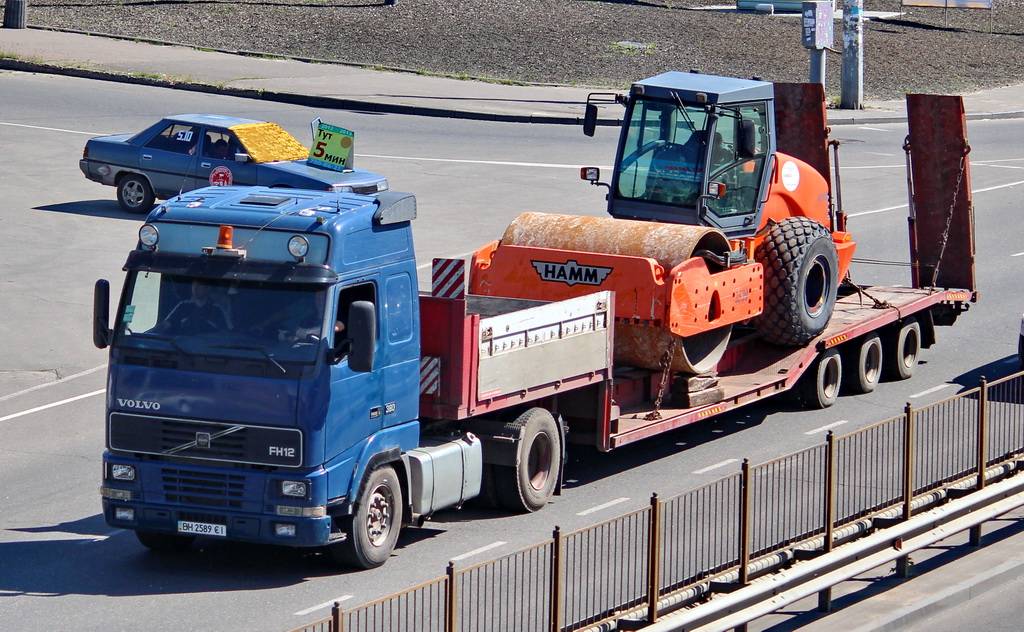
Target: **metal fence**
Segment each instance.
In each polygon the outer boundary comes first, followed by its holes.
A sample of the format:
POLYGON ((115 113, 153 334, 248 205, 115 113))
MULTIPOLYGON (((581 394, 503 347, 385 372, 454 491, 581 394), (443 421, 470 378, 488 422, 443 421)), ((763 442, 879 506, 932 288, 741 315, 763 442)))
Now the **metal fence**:
POLYGON ((530 631, 568 632, 594 626, 631 610, 643 613, 650 623, 657 619, 659 600, 730 572, 735 586, 748 582, 752 560, 818 537, 822 550, 831 550, 837 528, 883 511, 902 508, 903 519, 911 516, 914 499, 954 483, 984 487, 986 470, 1024 453, 1024 374, 1016 374, 989 384, 982 380, 979 386, 918 410, 908 405, 902 415, 841 437, 829 433, 825 443, 754 467, 744 461, 741 472, 665 501, 654 495, 649 507, 566 535, 556 529, 550 540, 499 559, 459 570, 450 563, 444 577, 343 613, 336 605, 331 616, 294 632, 421 632, 530 631))

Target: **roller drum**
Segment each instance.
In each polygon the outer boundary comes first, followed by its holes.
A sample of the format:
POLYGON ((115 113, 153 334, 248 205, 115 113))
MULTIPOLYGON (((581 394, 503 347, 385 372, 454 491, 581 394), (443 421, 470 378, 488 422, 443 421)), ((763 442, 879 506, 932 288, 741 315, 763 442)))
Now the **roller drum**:
MULTIPOLYGON (((707 250, 723 256, 730 251, 728 239, 715 228, 617 219, 570 216, 530 212, 519 215, 508 227, 502 239, 502 244, 652 258, 668 272, 700 250, 707 250)), ((680 337, 663 328, 620 322, 615 327, 615 359, 618 364, 657 370, 673 339, 677 340, 673 355, 672 370, 679 372, 696 374, 712 370, 724 354, 731 334, 731 326, 723 326, 694 336, 680 337)))

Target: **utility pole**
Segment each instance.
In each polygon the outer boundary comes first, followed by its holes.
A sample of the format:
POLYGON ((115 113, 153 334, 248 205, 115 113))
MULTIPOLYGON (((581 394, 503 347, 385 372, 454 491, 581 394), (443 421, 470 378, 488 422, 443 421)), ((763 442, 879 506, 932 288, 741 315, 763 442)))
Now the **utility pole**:
POLYGON ((863 109, 863 27, 862 22, 863 0, 844 0, 843 21, 843 41, 841 83, 841 100, 840 107, 844 109, 863 109))
POLYGON ((3 23, 3 28, 26 29, 26 17, 28 0, 7 0, 5 4, 3 23))

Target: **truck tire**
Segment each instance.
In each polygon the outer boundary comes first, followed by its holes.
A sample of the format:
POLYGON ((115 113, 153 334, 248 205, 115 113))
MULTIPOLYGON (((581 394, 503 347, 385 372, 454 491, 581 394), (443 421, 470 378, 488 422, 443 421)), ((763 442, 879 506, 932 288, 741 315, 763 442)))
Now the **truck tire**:
POLYGON ((554 493, 561 473, 562 461, 561 456, 562 452, 561 439, 557 423, 549 412, 540 408, 531 408, 505 427, 510 434, 518 434, 522 428, 522 438, 516 446, 516 467, 494 466, 494 482, 496 495, 502 507, 516 512, 534 512, 545 506, 554 493))
POLYGON ((402 523, 403 499, 398 477, 393 467, 386 465, 374 470, 368 475, 361 488, 354 514, 346 522, 347 537, 344 541, 330 546, 329 551, 335 560, 348 566, 364 569, 376 568, 384 564, 391 555, 395 547, 402 523))
POLYGON ((808 409, 826 409, 835 403, 839 394, 843 371, 840 353, 837 348, 830 348, 823 352, 801 379, 797 386, 799 402, 808 409))
POLYGON ((881 379, 883 364, 883 347, 881 338, 877 333, 872 332, 851 343, 847 343, 843 360, 844 367, 843 382, 844 391, 853 394, 862 394, 874 391, 881 379))
POLYGON ((169 552, 186 550, 195 541, 195 536, 181 535, 169 533, 136 530, 135 534, 139 542, 145 547, 155 551, 169 552))
POLYGON ((838 258, 834 242, 828 229, 816 221, 803 217, 793 217, 774 224, 757 250, 755 258, 764 268, 764 311, 756 320, 757 330, 767 342, 784 346, 801 346, 820 334, 828 324, 834 309, 838 287, 838 258))
POLYGON ((921 347, 921 333, 920 324, 916 318, 908 318, 890 332, 887 338, 887 350, 885 362, 885 377, 892 381, 906 380, 913 376, 916 370, 921 347))
POLYGON ((136 214, 144 214, 152 210, 155 202, 155 196, 151 186, 146 178, 137 174, 127 174, 120 179, 117 184, 117 195, 118 203, 125 212, 136 214))

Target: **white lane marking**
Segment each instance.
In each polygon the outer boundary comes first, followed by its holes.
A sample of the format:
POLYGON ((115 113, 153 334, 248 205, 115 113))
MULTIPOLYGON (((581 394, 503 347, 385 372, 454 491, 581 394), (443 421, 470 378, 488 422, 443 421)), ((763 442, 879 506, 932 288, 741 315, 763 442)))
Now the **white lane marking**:
MULTIPOLYGON (((474 251, 463 253, 463 254, 451 256, 446 258, 455 259, 464 259, 470 256, 476 252, 474 251)), ((419 270, 432 266, 432 262, 433 261, 419 265, 416 269, 419 270)))
POLYGON ((883 129, 881 128, 877 128, 866 126, 860 126, 859 129, 864 130, 870 131, 887 132, 891 132, 892 130, 883 129))
POLYGON ((450 561, 459 561, 499 547, 500 547, 508 543, 504 541, 497 541, 490 544, 454 557, 450 558, 450 561))
POLYGON ((922 397, 933 393, 950 387, 955 386, 956 385, 947 383, 945 384, 941 384, 932 388, 926 390, 909 396, 910 399, 914 399, 922 397))
MULTIPOLYGON (((540 163, 508 161, 480 160, 461 159, 396 156, 365 154, 360 155, 364 158, 373 158, 391 160, 403 160, 429 162, 439 162, 469 164, 479 164, 501 166, 508 166, 568 169, 578 170, 584 165, 578 165, 555 163, 540 163)), ((608 170, 612 170, 611 166, 603 166, 599 169, 608 170)))
POLYGON ((95 136, 104 135, 94 132, 85 132, 81 131, 32 125, 11 123, 7 122, 0 122, 0 125, 48 131, 53 131, 69 133, 82 135, 95 136))
POLYGON ((695 474, 703 474, 713 470, 739 461, 734 458, 732 459, 728 459, 693 472, 691 473, 695 474))
POLYGON ((901 209, 908 208, 910 204, 903 204, 895 206, 888 207, 871 211, 866 211, 858 213, 848 214, 848 217, 856 217, 886 212, 901 209))
POLYGON ((621 503, 630 500, 628 497, 621 497, 614 500, 598 505, 577 513, 578 516, 583 516, 591 514, 621 503))
POLYGON ((55 381, 34 386, 8 395, 0 396, 0 402, 5 401, 24 394, 63 383, 70 380, 87 375, 106 368, 106 365, 102 365, 55 381))
POLYGON ((82 545, 96 543, 104 541, 122 531, 122 529, 115 529, 105 534, 96 536, 90 536, 86 539, 76 542, 76 545, 82 545))
MULTIPOLYGON (((885 212, 901 209, 908 208, 909 204, 902 204, 900 205, 864 212, 848 214, 848 217, 856 217, 885 212)), ((1018 181, 1005 184, 972 190, 972 193, 975 194, 1022 185, 1024 181, 1018 181)))
POLYGON ((353 598, 353 595, 344 595, 339 597, 295 613, 294 616, 303 616, 324 608, 332 606, 336 602, 342 602, 353 598))
POLYGON ((1024 255, 1024 252, 1020 252, 1022 253, 1017 253, 1010 256, 1012 257, 1016 257, 1024 255))
POLYGON ((0 418, 0 422, 2 422, 30 414, 58 406, 101 394, 106 392, 106 388, 88 393, 63 400, 40 406, 27 410, 5 416, 0 418))
POLYGON ((818 428, 808 431, 803 434, 807 435, 816 434, 847 423, 848 423, 848 420, 841 420, 836 422, 822 426, 818 428))

